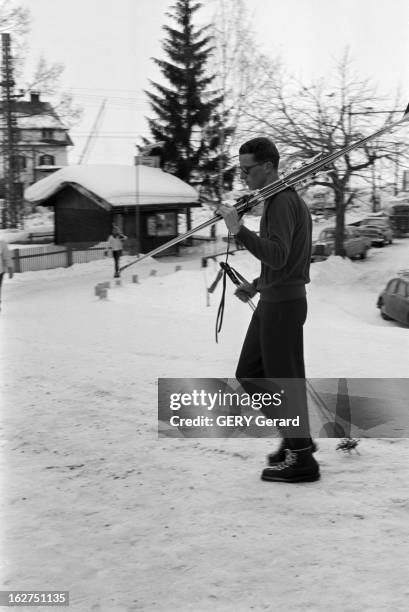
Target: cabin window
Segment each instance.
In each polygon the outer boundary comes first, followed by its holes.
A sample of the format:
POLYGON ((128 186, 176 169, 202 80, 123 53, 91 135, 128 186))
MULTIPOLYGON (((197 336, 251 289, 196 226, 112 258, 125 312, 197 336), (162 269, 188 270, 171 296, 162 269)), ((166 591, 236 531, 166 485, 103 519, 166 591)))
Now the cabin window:
POLYGON ((159 213, 151 214, 147 216, 146 226, 147 232, 147 236, 151 237, 172 236, 177 235, 177 228, 176 213, 172 212, 166 213, 159 213))

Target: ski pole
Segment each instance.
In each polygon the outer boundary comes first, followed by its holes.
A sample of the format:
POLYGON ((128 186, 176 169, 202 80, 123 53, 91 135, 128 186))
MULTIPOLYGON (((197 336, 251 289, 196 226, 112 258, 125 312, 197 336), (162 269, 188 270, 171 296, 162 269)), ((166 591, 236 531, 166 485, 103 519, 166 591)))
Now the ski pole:
MULTIPOLYGON (((237 286, 241 285, 242 281, 246 281, 245 280, 242 276, 241 280, 237 272, 226 262, 220 262, 219 264, 222 269, 229 277, 236 286, 237 286)), ((253 311, 257 308, 251 298, 248 298, 247 302, 253 311)))

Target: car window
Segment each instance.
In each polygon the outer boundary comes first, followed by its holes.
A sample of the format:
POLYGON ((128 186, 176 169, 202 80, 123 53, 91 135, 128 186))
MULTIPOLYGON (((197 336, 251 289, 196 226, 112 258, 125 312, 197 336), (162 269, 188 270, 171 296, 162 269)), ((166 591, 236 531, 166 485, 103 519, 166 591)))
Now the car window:
POLYGON ((335 234, 335 230, 331 229, 325 229, 327 230, 323 230, 320 235, 320 239, 330 239, 334 238, 335 234))
POLYGON ((364 225, 368 224, 369 225, 374 225, 387 227, 388 225, 388 221, 383 219, 367 218, 369 219, 365 219, 361 222, 363 226, 364 225))
POLYGON ((403 297, 407 297, 407 286, 405 282, 404 281, 400 281, 400 282, 397 289, 397 294, 403 297))
POLYGON ((395 293, 397 289, 398 283, 399 285, 399 280, 397 279, 393 279, 392 282, 391 280, 387 286, 387 292, 390 293, 395 293))

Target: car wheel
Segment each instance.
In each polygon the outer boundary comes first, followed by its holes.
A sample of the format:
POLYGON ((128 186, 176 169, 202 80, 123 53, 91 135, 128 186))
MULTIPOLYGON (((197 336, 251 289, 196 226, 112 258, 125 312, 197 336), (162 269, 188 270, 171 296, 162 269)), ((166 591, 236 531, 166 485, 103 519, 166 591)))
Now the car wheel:
POLYGON ((394 242, 393 241, 391 238, 388 242, 389 246, 390 245, 394 242))
POLYGON ((392 320, 391 317, 388 316, 382 309, 381 307, 381 317, 385 320, 390 321, 388 320, 392 320))

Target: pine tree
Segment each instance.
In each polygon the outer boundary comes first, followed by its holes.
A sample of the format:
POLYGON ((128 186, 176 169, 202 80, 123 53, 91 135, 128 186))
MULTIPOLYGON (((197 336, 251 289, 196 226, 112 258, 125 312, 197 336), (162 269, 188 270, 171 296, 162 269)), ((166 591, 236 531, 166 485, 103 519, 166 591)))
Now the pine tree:
POLYGON ((201 154, 197 169, 194 171, 191 182, 194 186, 198 185, 202 201, 206 201, 211 204, 220 203, 223 199, 223 192, 232 190, 234 178, 236 173, 236 165, 231 163, 229 156, 229 146, 235 131, 233 127, 228 123, 229 115, 229 111, 220 112, 218 111, 213 114, 202 133, 201 154))
MULTIPOLYGON (((164 26, 167 36, 163 44, 163 48, 170 61, 154 59, 170 86, 150 82, 156 92, 146 92, 156 117, 147 120, 154 141, 164 143, 162 149, 162 166, 183 180, 201 184, 203 175, 211 175, 215 161, 213 152, 218 148, 218 142, 215 138, 214 127, 220 121, 217 117, 217 109, 221 102, 221 96, 209 96, 209 89, 215 76, 206 74, 206 66, 212 51, 212 37, 206 34, 209 26, 198 28, 193 24, 193 15, 203 6, 193 0, 178 0, 167 15, 176 22, 176 27, 164 26)), ((149 143, 149 139, 144 139, 145 144, 149 143)))

